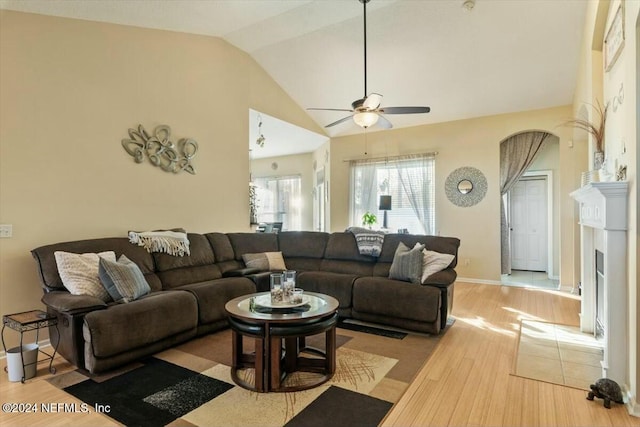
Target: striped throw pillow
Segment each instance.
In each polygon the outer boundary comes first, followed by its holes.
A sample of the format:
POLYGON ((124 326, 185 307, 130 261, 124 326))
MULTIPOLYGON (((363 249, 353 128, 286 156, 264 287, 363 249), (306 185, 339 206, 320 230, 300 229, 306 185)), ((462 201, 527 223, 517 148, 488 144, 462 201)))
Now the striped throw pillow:
POLYGON ((422 249, 424 249, 424 245, 417 244, 410 250, 404 243, 400 242, 396 250, 389 273, 389 278, 392 279, 404 281, 409 281, 416 284, 420 284, 422 274, 423 258, 422 249))
POLYGON ((141 270, 134 262, 128 259, 125 255, 121 255, 117 262, 111 261, 101 258, 99 264, 99 275, 101 282, 108 293, 117 303, 128 303, 150 292, 150 288, 141 270))

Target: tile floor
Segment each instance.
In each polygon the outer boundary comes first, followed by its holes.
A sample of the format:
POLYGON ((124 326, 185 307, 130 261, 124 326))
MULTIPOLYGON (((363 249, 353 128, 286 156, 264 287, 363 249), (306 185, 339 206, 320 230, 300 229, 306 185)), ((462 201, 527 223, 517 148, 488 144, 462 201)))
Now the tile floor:
POLYGON ((579 327, 554 324, 536 321, 522 320, 515 371, 516 375, 543 381, 589 390, 589 385, 594 383, 597 379, 602 377, 601 362, 603 358, 603 351, 602 344, 591 335, 580 332, 579 327))
POLYGON ((559 281, 556 279, 549 279, 546 272, 527 271, 517 270, 512 270, 511 275, 501 275, 501 284, 507 286, 530 287, 558 290, 559 286, 559 281))

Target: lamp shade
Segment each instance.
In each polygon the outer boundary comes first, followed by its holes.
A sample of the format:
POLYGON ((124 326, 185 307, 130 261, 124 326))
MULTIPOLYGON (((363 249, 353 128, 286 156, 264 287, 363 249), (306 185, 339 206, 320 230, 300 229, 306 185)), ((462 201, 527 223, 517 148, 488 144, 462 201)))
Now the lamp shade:
POLYGON ((353 115, 353 119, 356 124, 364 128, 367 128, 377 123, 379 117, 377 113, 369 112, 359 112, 353 115))
POLYGON ((379 210, 385 210, 383 211, 391 210, 392 198, 390 195, 382 195, 380 196, 379 205, 379 210))

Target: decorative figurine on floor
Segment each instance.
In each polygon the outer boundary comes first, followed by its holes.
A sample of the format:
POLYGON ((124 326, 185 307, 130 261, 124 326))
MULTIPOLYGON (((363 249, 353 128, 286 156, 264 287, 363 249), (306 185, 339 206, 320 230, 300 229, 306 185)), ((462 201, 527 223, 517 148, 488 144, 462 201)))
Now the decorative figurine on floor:
POLYGON ((604 400, 604 408, 610 409, 612 401, 616 403, 623 404, 623 398, 620 386, 613 380, 605 378, 602 378, 597 380, 595 384, 590 385, 591 390, 588 394, 587 399, 593 401, 595 396, 604 400))

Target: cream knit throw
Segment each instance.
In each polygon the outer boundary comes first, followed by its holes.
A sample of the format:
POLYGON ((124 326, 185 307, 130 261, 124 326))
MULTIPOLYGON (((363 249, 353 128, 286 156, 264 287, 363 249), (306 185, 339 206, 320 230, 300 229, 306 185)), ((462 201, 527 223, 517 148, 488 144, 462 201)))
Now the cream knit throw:
POLYGON ((128 235, 130 243, 142 246, 149 252, 163 252, 175 256, 179 256, 190 255, 189 245, 189 241, 186 233, 173 231, 156 231, 138 232, 130 231, 128 235))

